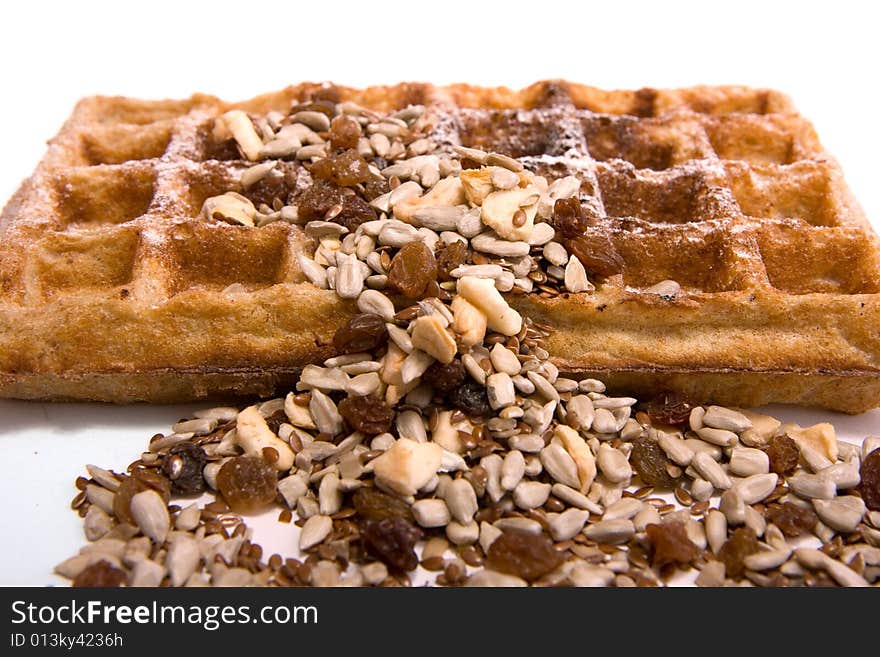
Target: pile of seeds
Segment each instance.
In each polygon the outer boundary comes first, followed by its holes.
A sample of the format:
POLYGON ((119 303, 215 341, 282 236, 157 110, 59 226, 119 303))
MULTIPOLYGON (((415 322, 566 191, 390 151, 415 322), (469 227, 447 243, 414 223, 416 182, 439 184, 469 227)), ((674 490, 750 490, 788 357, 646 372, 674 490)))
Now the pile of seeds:
MULTIPOLYGON (((148 450, 121 475, 90 465, 72 505, 84 517, 87 546, 55 569, 78 585, 408 585, 419 566, 439 585, 527 585, 627 586, 660 585, 686 570, 698 569, 700 585, 866 585, 880 581, 880 439, 867 438, 861 448, 839 441, 828 423, 804 428, 746 411, 697 405, 671 395, 640 404, 633 398, 607 396, 602 382, 562 377, 542 343, 552 328, 531 322, 509 306, 502 293, 591 293, 602 263, 582 263, 564 243, 584 226, 576 178, 547 181, 504 155, 460 147, 445 149, 423 137, 431 121, 418 106, 385 117, 349 104, 318 99, 282 114, 252 117, 235 110, 218 119, 215 133, 256 164, 242 174, 242 190, 206 200, 204 218, 255 227, 274 221, 296 222, 313 243, 298 259, 309 281, 355 302, 360 312, 333 337, 337 356, 304 368, 295 392, 250 407, 208 409, 152 438, 148 450), (298 558, 264 557, 241 516, 278 505, 279 520, 300 526, 298 558), (306 163, 295 193, 271 196, 287 158, 306 163), (214 501, 184 504, 180 498, 206 495, 214 501), (820 539, 820 549, 808 547, 810 535, 820 539)), ((679 285, 664 280, 655 293, 675 297, 679 285)))

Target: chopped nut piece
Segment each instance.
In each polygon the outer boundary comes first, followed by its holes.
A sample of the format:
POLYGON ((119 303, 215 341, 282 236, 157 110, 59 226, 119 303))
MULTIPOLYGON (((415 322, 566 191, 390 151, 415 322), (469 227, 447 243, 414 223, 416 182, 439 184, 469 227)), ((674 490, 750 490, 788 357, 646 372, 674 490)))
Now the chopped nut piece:
POLYGON ((412 322, 412 343, 414 347, 429 354, 441 363, 448 364, 453 360, 456 352, 456 344, 438 315, 429 315, 418 318, 412 322))
POLYGON ((215 126, 215 135, 222 139, 233 137, 247 159, 255 161, 259 158, 263 147, 263 143, 254 127, 253 123, 246 113, 241 110, 230 110, 216 119, 215 126))
POLYGON ((256 209, 249 199, 235 192, 228 192, 220 196, 207 198, 203 203, 202 212, 208 220, 219 220, 251 227, 255 225, 254 220, 257 213, 256 209))
POLYGON ((493 281, 467 276, 459 279, 457 286, 458 292, 471 304, 480 310, 486 317, 488 328, 508 336, 516 335, 522 329, 522 317, 510 307, 495 287, 493 281))
POLYGON ((401 495, 413 495, 421 488, 426 485, 435 474, 440 466, 442 458, 442 448, 434 443, 420 443, 402 438, 395 442, 393 446, 372 462, 375 475, 379 481, 401 495))

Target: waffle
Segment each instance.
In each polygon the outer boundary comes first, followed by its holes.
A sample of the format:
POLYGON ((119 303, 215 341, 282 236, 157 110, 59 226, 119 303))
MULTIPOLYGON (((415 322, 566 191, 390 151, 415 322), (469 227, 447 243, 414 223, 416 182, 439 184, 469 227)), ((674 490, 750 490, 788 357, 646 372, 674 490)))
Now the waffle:
MULTIPOLYGON (((17 398, 173 402, 209 397, 268 394, 292 383, 303 365, 332 355, 332 333, 357 309, 307 281, 296 260, 307 240, 298 226, 279 221, 260 228, 206 222, 200 213, 205 199, 241 188, 240 174, 252 164, 212 135, 215 118, 233 107, 260 115, 321 94, 381 112, 424 104, 433 127, 430 138, 445 148, 461 145, 505 153, 549 180, 575 175, 590 223, 569 245, 587 264, 597 289, 588 295, 542 291, 508 298, 522 313, 553 327, 548 347, 563 372, 604 379, 611 388, 646 395, 674 389, 695 399, 744 406, 781 401, 859 413, 880 403, 880 341, 876 332, 880 283, 877 239, 845 184, 838 163, 824 151, 812 128, 778 92, 737 87, 699 87, 677 90, 606 91, 559 81, 538 83, 522 90, 409 84, 360 90, 307 83, 233 105, 202 94, 178 102, 99 97, 82 100, 49 147, 47 155, 4 208, 0 229, 0 395, 17 398), (680 288, 675 294, 656 293, 656 284, 674 280, 680 288)), ((292 189, 310 184, 309 174, 296 162, 284 162, 284 182, 292 189)))

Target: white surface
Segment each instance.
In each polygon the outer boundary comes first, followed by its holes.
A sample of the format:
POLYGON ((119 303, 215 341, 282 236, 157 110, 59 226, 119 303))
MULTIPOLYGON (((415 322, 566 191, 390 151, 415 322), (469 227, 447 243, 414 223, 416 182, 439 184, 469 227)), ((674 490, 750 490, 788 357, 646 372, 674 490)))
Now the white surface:
MULTIPOLYGON (((523 86, 539 79, 558 77, 609 88, 667 87, 704 83, 737 83, 777 88, 790 94, 803 114, 813 121, 824 144, 841 161, 850 185, 871 218, 880 221, 880 188, 876 182, 880 135, 876 115, 880 93, 874 79, 879 53, 872 3, 744 2, 721 5, 703 2, 578 3, 574 2, 461 2, 301 3, 177 2, 132 6, 116 2, 1 3, 0 22, 5 28, 0 47, 4 158, 0 159, 0 198, 8 198, 41 158, 45 143, 58 129, 79 97, 99 93, 153 98, 182 97, 199 90, 232 99, 243 98, 305 80, 330 80, 353 86, 409 80, 523 86)), ((67 506, 74 492, 72 482, 87 462, 122 469, 145 447, 148 437, 186 414, 186 408, 32 404, 0 401, 0 445, 5 465, 0 494, 8 509, 0 518, 0 584, 44 584, 52 582, 51 567, 82 544, 81 521, 67 506)), ((826 420, 836 423, 840 437, 858 443, 865 435, 880 434, 880 411, 854 417, 797 409, 780 409, 780 417, 805 423, 826 420)), ((288 532, 273 534, 267 549, 282 549, 294 543, 288 532)))

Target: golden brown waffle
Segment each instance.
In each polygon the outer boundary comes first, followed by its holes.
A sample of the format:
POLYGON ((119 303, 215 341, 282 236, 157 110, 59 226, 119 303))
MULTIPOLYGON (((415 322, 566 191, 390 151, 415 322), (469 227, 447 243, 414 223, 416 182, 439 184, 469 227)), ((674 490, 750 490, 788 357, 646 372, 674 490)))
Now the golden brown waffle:
MULTIPOLYGON (((510 299, 523 312, 554 327, 549 345, 561 368, 645 395, 671 389, 729 405, 790 402, 858 412, 880 404, 880 338, 877 333, 880 280, 877 239, 847 188, 838 165, 822 148, 810 124, 777 92, 736 87, 700 87, 678 90, 605 91, 563 82, 542 82, 522 90, 411 84, 363 89, 334 88, 339 97, 380 112, 423 103, 434 120, 436 143, 489 149, 520 158, 525 167, 551 179, 571 174, 581 179, 581 201, 594 221, 571 245, 577 255, 617 254, 622 265, 590 274, 598 289, 590 295, 531 294, 510 299), (682 291, 672 299, 645 290, 668 278, 679 283, 682 291)), ((321 85, 305 84, 233 105, 202 94, 180 102, 98 97, 81 100, 38 167, 4 208, 0 233, 0 395, 18 398, 173 401, 232 394, 263 394, 289 382, 303 364, 330 355, 332 333, 355 308, 305 281, 296 260, 305 239, 299 227, 278 221, 261 228, 208 223, 199 215, 205 198, 240 189, 239 176, 249 165, 234 150, 218 147, 211 135, 214 118, 233 107, 261 114, 309 98, 321 85)), ((287 184, 309 184, 308 174, 298 164, 284 163, 287 184)))

